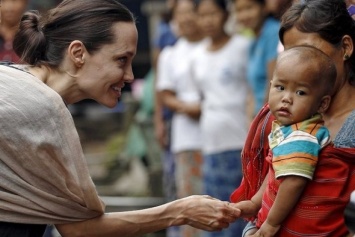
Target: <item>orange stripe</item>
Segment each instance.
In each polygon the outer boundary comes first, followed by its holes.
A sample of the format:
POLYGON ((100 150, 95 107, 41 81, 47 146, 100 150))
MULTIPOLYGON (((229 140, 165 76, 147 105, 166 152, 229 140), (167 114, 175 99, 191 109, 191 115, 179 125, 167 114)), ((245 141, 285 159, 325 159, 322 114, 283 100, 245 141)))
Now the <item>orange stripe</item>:
POLYGON ((304 156, 292 154, 291 155, 285 156, 274 157, 273 159, 273 163, 274 163, 277 165, 282 165, 287 164, 291 162, 291 160, 295 159, 299 160, 296 162, 300 162, 300 163, 312 165, 316 163, 318 159, 314 156, 310 156, 302 155, 304 156))

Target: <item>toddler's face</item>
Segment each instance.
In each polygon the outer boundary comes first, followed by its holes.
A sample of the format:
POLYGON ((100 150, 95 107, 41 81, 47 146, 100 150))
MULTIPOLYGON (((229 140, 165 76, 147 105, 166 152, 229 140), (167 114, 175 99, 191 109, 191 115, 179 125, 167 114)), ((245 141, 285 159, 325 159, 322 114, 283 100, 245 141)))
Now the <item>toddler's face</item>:
POLYGON ((274 75, 270 85, 269 100, 270 109, 276 119, 284 125, 288 125, 300 122, 309 118, 318 112, 321 104, 321 99, 323 95, 322 89, 317 84, 317 73, 312 65, 306 63, 304 64, 295 61, 291 59, 292 60, 285 60, 276 67, 274 75))

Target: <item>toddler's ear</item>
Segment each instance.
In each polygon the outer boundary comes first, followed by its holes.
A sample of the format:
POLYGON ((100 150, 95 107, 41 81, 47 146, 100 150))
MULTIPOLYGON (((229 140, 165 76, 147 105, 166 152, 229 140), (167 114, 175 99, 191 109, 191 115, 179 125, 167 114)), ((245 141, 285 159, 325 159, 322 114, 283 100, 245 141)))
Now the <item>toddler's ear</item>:
POLYGON ((329 95, 324 96, 322 97, 320 105, 318 109, 318 113, 322 113, 321 114, 325 112, 326 112, 326 111, 329 107, 331 100, 331 96, 329 95))

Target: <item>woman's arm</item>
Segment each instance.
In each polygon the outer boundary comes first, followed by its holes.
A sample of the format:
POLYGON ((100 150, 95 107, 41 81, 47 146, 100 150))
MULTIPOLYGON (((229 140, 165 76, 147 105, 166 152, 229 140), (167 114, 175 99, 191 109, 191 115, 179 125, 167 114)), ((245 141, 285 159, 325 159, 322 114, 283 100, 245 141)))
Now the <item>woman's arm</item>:
POLYGON ((173 91, 166 90, 162 90, 159 94, 163 104, 167 107, 174 111, 178 113, 183 113, 190 117, 194 119, 199 119, 201 111, 199 103, 186 103, 178 99, 173 91))
POLYGON ((147 209, 133 211, 109 213, 96 218, 80 222, 56 225, 56 227, 63 237, 77 237, 81 236, 90 237, 98 236, 103 237, 117 236, 124 237, 132 237, 154 232, 164 229, 171 226, 187 225, 208 231, 217 231, 227 227, 239 217, 240 210, 236 208, 230 203, 221 201, 207 196, 194 195, 159 206, 147 209))

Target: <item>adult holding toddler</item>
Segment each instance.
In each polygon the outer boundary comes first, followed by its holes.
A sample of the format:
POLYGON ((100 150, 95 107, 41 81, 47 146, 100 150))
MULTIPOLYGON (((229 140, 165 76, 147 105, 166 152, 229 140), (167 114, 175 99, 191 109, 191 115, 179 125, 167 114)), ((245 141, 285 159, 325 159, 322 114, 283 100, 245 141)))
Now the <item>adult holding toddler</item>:
MULTIPOLYGON (((355 26, 343 0, 309 0, 296 3, 289 8, 282 18, 280 33, 280 39, 286 50, 292 47, 300 45, 311 45, 326 53, 335 63, 337 70, 337 79, 335 83, 330 108, 322 115, 326 126, 330 132, 332 145, 327 147, 321 152, 313 180, 306 187, 299 203, 284 222, 276 236, 293 236, 315 234, 315 236, 344 236, 349 233, 344 223, 343 213, 346 205, 349 201, 350 195, 355 186, 354 170, 355 163, 353 158, 355 154, 355 102, 355 86, 354 67, 355 59, 354 52, 355 26)), ((275 119, 270 113, 269 105, 266 105, 257 116, 252 125, 243 154, 244 179, 241 186, 233 193, 231 199, 235 201, 250 200, 257 192, 261 186, 268 172, 266 157, 269 152, 267 137, 271 130, 271 122, 275 119), (260 133, 261 136, 253 136, 260 133)))
POLYGON ((227 202, 223 202, 206 196, 192 196, 149 209, 126 212, 104 213, 104 206, 97 193, 88 171, 78 135, 71 116, 66 105, 85 99, 92 99, 108 107, 115 107, 125 83, 131 83, 134 78, 131 64, 136 52, 138 36, 134 18, 131 12, 116 0, 65 0, 49 12, 47 18, 40 18, 37 12, 27 12, 22 18, 19 31, 14 39, 14 49, 27 65, 0 65, 0 180, 0 236, 42 237, 46 224, 54 224, 62 236, 137 236, 156 231, 172 226, 188 224, 194 227, 210 231, 223 229, 235 220, 239 211, 227 202))
POLYGON ((243 210, 248 209, 249 214, 254 207, 254 216, 258 212, 256 224, 256 228, 249 224, 247 237, 259 228, 256 234, 267 237, 276 235, 281 226, 282 222, 286 219, 298 202, 309 180, 312 180, 317 163, 320 150, 330 143, 330 134, 325 126, 321 114, 328 109, 336 77, 336 68, 331 59, 321 51, 311 46, 297 46, 282 53, 278 58, 273 78, 270 84, 269 101, 270 110, 275 119, 272 124, 272 130, 269 136, 269 145, 272 152, 266 159, 270 165, 267 186, 261 186, 267 190, 263 193, 260 191, 249 201, 240 202, 238 206, 243 210))

